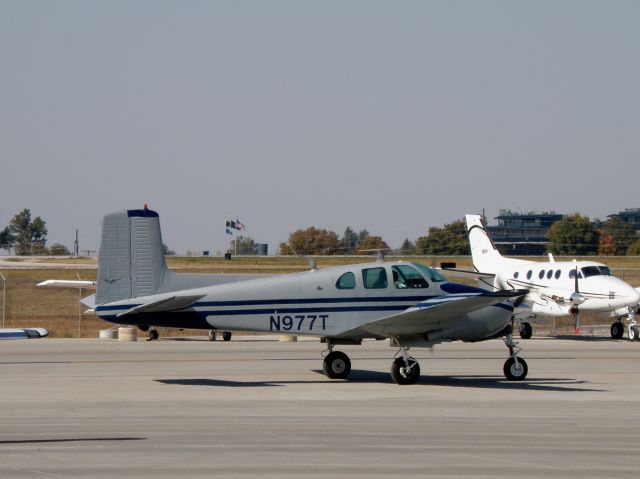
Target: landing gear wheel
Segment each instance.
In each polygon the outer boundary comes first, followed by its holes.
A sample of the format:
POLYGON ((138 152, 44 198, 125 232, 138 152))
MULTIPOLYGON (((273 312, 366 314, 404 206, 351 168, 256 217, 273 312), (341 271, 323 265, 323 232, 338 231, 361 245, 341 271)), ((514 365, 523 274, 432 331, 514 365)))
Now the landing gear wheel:
POLYGON ((154 329, 150 329, 152 330, 149 330, 149 340, 154 341, 152 340, 157 340, 159 337, 158 331, 154 329))
POLYGON ((503 369, 504 374, 507 380, 512 381, 520 381, 525 379, 528 372, 528 368, 527 364, 524 359, 518 357, 518 365, 516 366, 514 358, 510 356, 504 364, 503 369))
POLYGON ((231 332, 223 332, 223 341, 227 342, 231 340, 232 334, 231 332))
POLYGON ((526 322, 522 322, 519 327, 519 333, 521 338, 524 339, 529 339, 532 337, 533 329, 530 323, 526 322))
POLYGON ((624 331, 624 327, 622 323, 622 322, 617 321, 612 324, 611 329, 611 337, 614 339, 620 339, 623 337, 624 331))
POLYGON ((630 326, 628 334, 630 342, 631 341, 639 341, 640 339, 640 332, 637 326, 633 325, 635 326, 630 326))
POLYGON ((344 353, 337 351, 335 351, 328 354, 323 361, 323 371, 326 376, 331 379, 346 379, 350 372, 351 366, 349 357, 344 353))
POLYGON ((403 357, 398 357, 393 361, 391 369, 391 376, 395 383, 399 385, 407 385, 416 383, 420 376, 420 367, 415 359, 413 365, 409 370, 403 357))
POLYGON ((209 330, 208 335, 210 341, 215 341, 216 339, 216 334, 215 330, 209 330))

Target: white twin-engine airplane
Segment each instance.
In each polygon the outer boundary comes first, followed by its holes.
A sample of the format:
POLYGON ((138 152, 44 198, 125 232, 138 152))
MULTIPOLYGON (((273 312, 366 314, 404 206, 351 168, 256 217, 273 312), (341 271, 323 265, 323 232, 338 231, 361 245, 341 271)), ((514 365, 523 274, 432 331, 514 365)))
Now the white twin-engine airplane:
POLYGON ((114 323, 142 326, 154 325, 168 327, 316 336, 327 346, 322 367, 326 376, 333 379, 346 379, 351 369, 350 359, 343 352, 333 351, 336 345, 361 344, 363 339, 390 339, 391 346, 399 348, 391 367, 392 378, 398 384, 415 384, 420 374, 419 364, 408 352, 410 347, 431 347, 439 343, 457 340, 471 342, 503 337, 510 354, 502 370, 508 380, 523 380, 527 374, 527 363, 518 356, 519 349, 512 337, 513 301, 525 295, 527 290, 491 291, 448 282, 434 270, 418 263, 402 262, 378 262, 312 270, 306 272, 257 278, 232 275, 199 275, 174 273, 165 265, 158 213, 147 209, 112 213, 104 217, 96 294, 82 300, 101 318, 114 323))
MULTIPOLYGON (((606 312, 617 318, 626 316, 629 320, 628 335, 630 340, 639 340, 640 336, 635 318, 640 298, 640 292, 622 280, 611 275, 609 268, 601 263, 586 261, 554 261, 552 255, 549 255, 550 262, 535 262, 503 257, 498 251, 484 227, 479 215, 466 215, 466 219, 475 273, 475 277, 497 291, 504 291, 525 288, 530 291, 517 303, 516 318, 526 318, 532 315, 563 316, 575 317, 577 333, 579 329, 579 311, 606 312)), ((611 337, 618 339, 623 338, 624 328, 621 319, 616 319, 611 328, 611 337)), ((520 334, 522 338, 530 338, 532 334, 532 325, 525 319, 520 319, 520 334)), ((452 269, 452 277, 458 273, 465 274, 461 271, 452 269)))

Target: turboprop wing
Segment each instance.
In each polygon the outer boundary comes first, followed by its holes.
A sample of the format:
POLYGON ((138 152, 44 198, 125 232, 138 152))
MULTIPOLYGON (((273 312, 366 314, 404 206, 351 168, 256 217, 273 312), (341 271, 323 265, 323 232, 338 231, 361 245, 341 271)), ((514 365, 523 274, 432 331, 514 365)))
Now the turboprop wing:
POLYGON ((490 306, 494 306, 514 309, 513 306, 502 305, 506 300, 513 299, 526 295, 528 290, 518 290, 491 292, 453 294, 441 297, 432 298, 422 302, 400 313, 364 325, 361 329, 371 333, 385 337, 406 336, 422 334, 431 330, 440 330, 447 325, 454 322, 469 313, 490 306))

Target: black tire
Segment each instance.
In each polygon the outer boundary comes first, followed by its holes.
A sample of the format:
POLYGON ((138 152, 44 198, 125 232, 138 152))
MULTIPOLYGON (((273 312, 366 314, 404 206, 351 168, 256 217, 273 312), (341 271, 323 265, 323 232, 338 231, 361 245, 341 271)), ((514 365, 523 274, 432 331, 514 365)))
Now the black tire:
POLYGON ((527 322, 522 322, 521 324, 520 322, 519 333, 521 338, 524 339, 529 339, 532 337, 533 329, 531 324, 527 322))
POLYGON ((611 329, 611 337, 614 339, 620 339, 623 337, 624 331, 624 327, 622 322, 618 321, 612 324, 611 329))
POLYGON ((225 341, 227 342, 231 340, 232 334, 231 332, 223 332, 223 341, 225 341))
POLYGON ((208 335, 210 341, 215 341, 216 339, 216 334, 215 330, 209 330, 208 335))
POLYGON ((409 372, 405 372, 406 364, 402 357, 398 357, 393 361, 391 369, 391 375, 394 382, 399 385, 407 385, 416 383, 419 379, 420 375, 420 366, 416 361, 409 372))
POLYGON ((629 329, 629 340, 632 341, 640 341, 640 331, 637 326, 631 326, 629 329))
POLYGON ((516 368, 514 358, 510 356, 505 362, 503 367, 503 371, 505 376, 507 380, 512 381, 521 381, 525 379, 527 375, 528 371, 528 367, 526 362, 523 358, 518 358, 518 368, 516 368))
POLYGON ((323 361, 323 371, 326 376, 331 379, 346 379, 350 373, 351 369, 351 365, 349 357, 344 352, 335 351, 328 354, 323 361))
POLYGON ((153 341, 154 340, 158 340, 159 336, 159 335, 157 331, 158 330, 153 329, 149 330, 149 339, 153 341))

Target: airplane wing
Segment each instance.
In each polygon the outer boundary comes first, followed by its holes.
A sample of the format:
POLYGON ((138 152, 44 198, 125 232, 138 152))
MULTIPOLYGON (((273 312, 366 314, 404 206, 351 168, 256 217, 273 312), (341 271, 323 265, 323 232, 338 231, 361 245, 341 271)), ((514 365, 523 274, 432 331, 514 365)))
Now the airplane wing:
POLYGON ((48 336, 49 332, 43 328, 28 328, 18 329, 0 328, 0 340, 30 339, 41 338, 48 336))
POLYGON ((489 273, 484 273, 468 270, 459 269, 451 268, 434 268, 441 272, 446 278, 457 278, 475 280, 485 279, 488 280, 492 280, 495 278, 495 274, 489 273))
POLYGON ((55 287, 72 288, 91 289, 95 290, 97 282, 93 281, 71 280, 59 280, 49 279, 37 284, 38 287, 55 287))
POLYGON ((173 295, 168 297, 138 305, 124 312, 117 315, 117 317, 121 317, 141 313, 154 313, 175 311, 189 307, 195 302, 206 295, 195 295, 183 296, 173 295))
POLYGON ((385 337, 421 334, 430 329, 437 329, 442 323, 455 320, 467 313, 490 306, 499 304, 509 299, 514 299, 527 294, 528 290, 509 290, 505 291, 455 294, 436 297, 425 301, 400 313, 369 323, 359 328, 371 333, 385 337))

